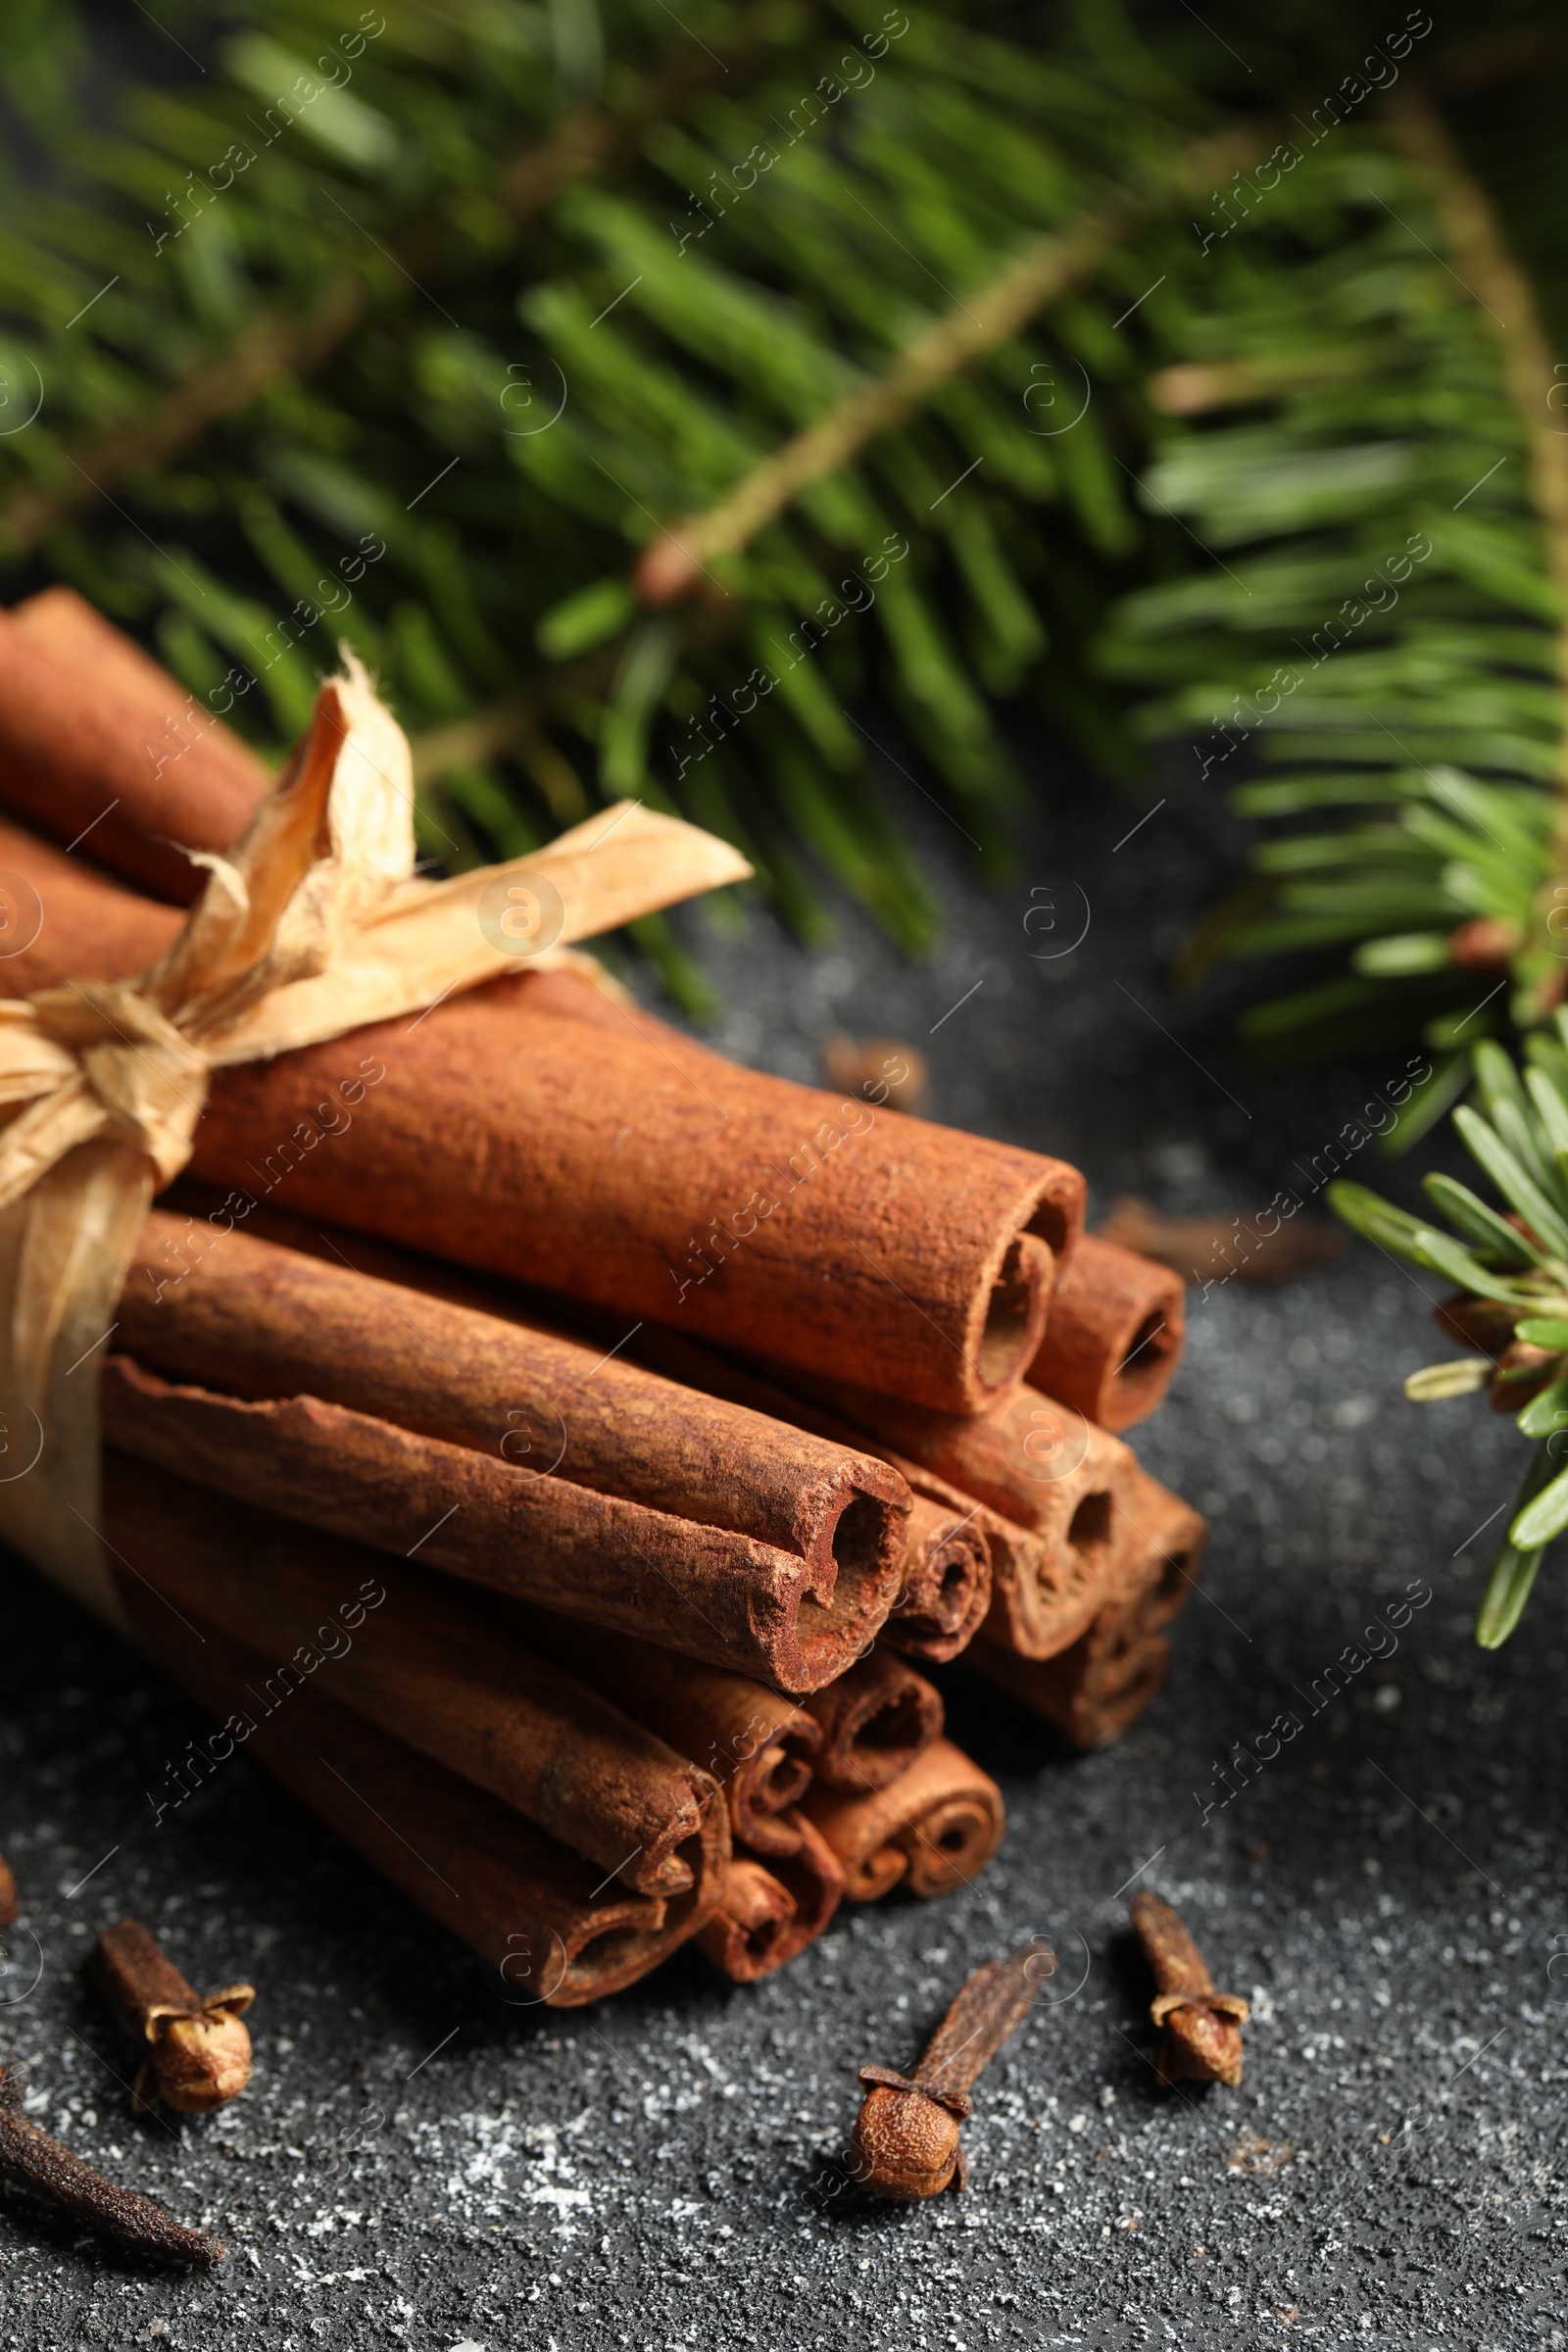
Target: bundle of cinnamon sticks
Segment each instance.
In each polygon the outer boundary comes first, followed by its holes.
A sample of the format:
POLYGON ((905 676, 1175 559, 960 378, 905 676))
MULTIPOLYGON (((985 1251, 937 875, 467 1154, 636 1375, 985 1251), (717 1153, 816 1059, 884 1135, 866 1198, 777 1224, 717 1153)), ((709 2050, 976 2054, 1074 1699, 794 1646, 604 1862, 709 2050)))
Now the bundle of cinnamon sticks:
MULTIPOLYGON (((240 1745, 500 1972, 514 1998, 577 2004, 630 1983, 691 1937, 736 1982, 780 1966, 820 1933, 840 1900, 946 1892, 985 1866, 1004 1832, 997 1785, 944 1737, 941 1693, 919 1667, 966 1658, 1084 1748, 1115 1737, 1154 1693, 1204 1542, 1201 1518, 1146 1473, 1118 1434, 1160 1401, 1182 1348, 1182 1284, 1151 1261, 1082 1234, 1084 1182, 1066 1163, 915 1120, 867 1089, 844 1099, 739 1068, 650 1015, 587 968, 528 968, 329 1043, 216 1072, 186 1173, 146 1219, 115 1322, 95 1359, 106 1449, 101 1530, 123 1624, 220 1726, 149 1798, 156 1821, 240 1745)), ((242 743, 72 592, 56 588, 0 616, 0 996, 26 1000, 142 973, 172 946, 207 869, 226 858, 270 789, 242 743)))

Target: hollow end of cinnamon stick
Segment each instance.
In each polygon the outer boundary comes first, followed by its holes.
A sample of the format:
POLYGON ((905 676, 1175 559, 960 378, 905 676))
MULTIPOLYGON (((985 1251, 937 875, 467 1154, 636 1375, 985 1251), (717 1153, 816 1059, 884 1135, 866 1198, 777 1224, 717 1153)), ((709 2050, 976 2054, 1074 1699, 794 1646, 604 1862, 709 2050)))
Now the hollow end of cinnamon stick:
POLYGON ((901 1882, 922 1897, 945 1893, 973 1878, 998 1851, 1004 1828, 1004 1800, 996 1783, 946 1738, 939 1738, 897 1779, 881 1789, 854 1797, 817 1783, 809 1792, 804 1809, 845 1869, 847 1900, 876 1900, 901 1882))
POLYGON ((882 1788, 908 1769, 913 1760, 942 1734, 944 1712, 940 1693, 921 1675, 879 1646, 835 1682, 804 1702, 822 1730, 822 1746, 813 1763, 816 1782, 853 1794, 882 1788))
POLYGON ((805 1813, 793 1809, 784 1823, 795 1838, 792 1851, 760 1858, 741 1851, 734 1856, 719 1906, 698 1937, 702 1949, 736 1983, 752 1983, 789 1964, 822 1933, 835 1914, 845 1888, 844 1870, 830 1847, 805 1813))
POLYGON ((980 1303, 981 1315, 973 1354, 972 1396, 966 1408, 976 1412, 1012 1389, 1023 1376, 1043 1343, 1056 1272, 1055 1254, 1037 1235, 1026 1231, 1009 1240, 980 1303))
POLYGON ((1149 1416, 1164 1398, 1186 1344, 1185 1286, 1178 1274, 1114 1244, 1086 1233, 1061 1269, 1051 1301, 1047 1331, 1027 1372, 1032 1385, 1079 1410, 1107 1430, 1120 1431, 1149 1416))
POLYGON ((884 1640, 905 1654, 934 1664, 948 1662, 966 1646, 985 1619, 992 1597, 992 1563, 990 1546, 980 1514, 970 1505, 960 1511, 917 1494, 910 1511, 903 1591, 884 1628, 884 1640))
POLYGON ((812 1779, 812 1764, 806 1754, 774 1742, 750 1761, 738 1764, 724 1785, 730 1807, 732 1830, 737 1840, 755 1848, 763 1858, 792 1854, 799 1839, 788 1824, 788 1816, 803 1798, 812 1779))
POLYGON ((819 1725, 803 1703, 744 1675, 570 1618, 560 1611, 499 1602, 492 1608, 495 1617, 570 1671, 702 1771, 724 1791, 736 1844, 766 1859, 794 1854, 801 1840, 790 1812, 808 1788, 822 1737, 819 1725))
POLYGON ((1191 1595, 1208 1532, 1201 1515, 1139 1467, 1118 1513, 1110 1562, 1093 1620, 1076 1638, 1049 1658, 1024 1655, 1004 1639, 1005 1627, 995 1617, 967 1653, 971 1663, 1086 1752, 1108 1744, 1123 1734, 1158 1693, 1172 1654, 1163 1631, 1191 1595))
POLYGON ((717 1907, 696 1937, 700 1947, 734 1983, 754 1983, 781 1965, 796 1910, 794 1899, 769 1866, 747 1855, 733 1856, 717 1907))

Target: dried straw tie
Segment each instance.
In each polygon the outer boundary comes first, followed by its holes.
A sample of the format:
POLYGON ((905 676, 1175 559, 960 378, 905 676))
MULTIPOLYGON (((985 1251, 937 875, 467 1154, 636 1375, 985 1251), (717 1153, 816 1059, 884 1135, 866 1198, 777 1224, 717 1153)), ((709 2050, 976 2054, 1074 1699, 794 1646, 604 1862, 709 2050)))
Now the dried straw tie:
POLYGON ((514 971, 531 946, 530 968, 570 960, 570 945, 751 871, 728 844, 634 804, 596 815, 537 853, 437 884, 416 879, 409 744, 351 655, 345 672, 321 687, 308 730, 231 858, 202 855, 210 878, 180 936, 149 973, 125 983, 72 982, 0 1006, 0 1105, 19 1105, 0 1133, 0 1535, 101 1614, 123 1625, 97 1526, 100 1465, 97 1368, 149 1202, 188 1162, 212 1070, 320 1043, 363 1025, 427 1009, 449 994, 514 971))

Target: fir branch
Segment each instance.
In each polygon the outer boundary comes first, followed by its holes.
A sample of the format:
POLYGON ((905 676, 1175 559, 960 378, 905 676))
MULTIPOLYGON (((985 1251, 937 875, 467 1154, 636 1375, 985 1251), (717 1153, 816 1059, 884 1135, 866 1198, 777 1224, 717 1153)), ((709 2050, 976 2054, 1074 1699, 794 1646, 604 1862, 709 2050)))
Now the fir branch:
MULTIPOLYGON (((215 425, 243 412, 278 381, 307 379, 332 358, 377 307, 402 304, 438 262, 453 233, 446 214, 439 212, 408 227, 389 247, 399 271, 377 301, 363 268, 341 270, 303 315, 272 309, 247 323, 228 352, 200 364, 164 391, 150 415, 89 437, 75 449, 59 452, 75 473, 50 489, 24 482, 0 501, 0 554, 28 552, 108 499, 124 482, 183 456, 215 425)), ((636 80, 619 108, 590 100, 569 111, 550 138, 506 160, 489 190, 490 199, 518 234, 564 189, 635 158, 651 125, 677 118, 734 69, 753 66, 766 54, 777 12, 766 0, 736 17, 716 50, 690 43, 673 63, 636 80)))
POLYGON ((111 497, 126 480, 161 467, 188 451, 212 426, 240 412, 278 380, 307 374, 332 354, 363 320, 368 307, 368 287, 363 273, 344 272, 302 318, 270 311, 247 323, 227 353, 195 368, 168 389, 150 415, 89 437, 74 450, 59 452, 74 472, 52 490, 24 481, 0 502, 0 551, 11 557, 29 552, 111 497))
POLYGON ((1240 123, 1184 148, 1147 190, 1122 190, 1073 224, 1036 239, 973 296, 974 308, 959 302, 909 341, 880 377, 856 386, 829 412, 759 464, 710 511, 669 527, 646 549, 633 577, 639 595, 652 607, 672 604, 691 594, 711 562, 740 552, 807 489, 849 466, 871 439, 904 424, 953 377, 1004 345, 1041 310, 1085 283, 1147 219, 1158 197, 1207 188, 1265 153, 1275 131, 1240 123))
MULTIPOLYGON (((1558 649, 1559 676, 1568 695, 1568 433, 1548 422, 1547 396, 1557 381, 1550 349, 1528 277, 1510 252, 1494 207, 1465 164, 1439 111, 1414 93, 1391 105, 1390 118, 1397 143, 1427 175, 1461 276, 1481 308, 1502 353, 1508 389, 1528 435, 1532 499, 1544 524, 1550 570, 1562 602, 1563 620, 1558 649)), ((1568 801, 1566 797, 1558 818, 1552 853, 1554 868, 1568 866, 1568 801)), ((1568 797, 1568 713, 1566 710, 1556 767, 1559 791, 1568 797)))

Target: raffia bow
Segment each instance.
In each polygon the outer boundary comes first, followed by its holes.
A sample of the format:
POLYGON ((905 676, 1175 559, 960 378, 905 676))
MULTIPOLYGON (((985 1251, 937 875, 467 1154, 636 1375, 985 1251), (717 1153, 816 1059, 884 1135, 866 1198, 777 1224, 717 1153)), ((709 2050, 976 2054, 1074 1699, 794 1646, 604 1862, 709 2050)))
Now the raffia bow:
POLYGON ((568 960, 571 944, 751 872, 727 843, 634 804, 597 815, 535 854, 436 884, 415 878, 412 770, 407 740, 350 655, 345 673, 320 689, 310 727, 231 858, 202 856, 210 877, 181 933, 152 971, 124 983, 72 982, 0 1006, 0 1103, 20 1105, 0 1133, 0 1534, 103 1615, 122 1620, 98 1527, 100 1440, 95 1376, 150 1199, 189 1161, 212 1070, 317 1044, 363 1025, 427 1009, 451 993, 514 971, 568 960), (518 939, 508 898, 520 895, 534 919, 518 939))

